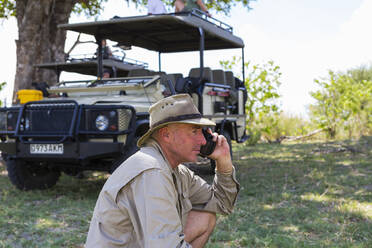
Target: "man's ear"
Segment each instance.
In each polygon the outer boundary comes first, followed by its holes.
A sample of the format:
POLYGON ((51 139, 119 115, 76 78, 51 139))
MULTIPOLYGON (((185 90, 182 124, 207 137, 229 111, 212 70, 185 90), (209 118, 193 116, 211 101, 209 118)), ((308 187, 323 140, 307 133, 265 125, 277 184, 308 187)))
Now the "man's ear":
POLYGON ((170 133, 170 129, 166 126, 164 127, 163 127, 158 130, 158 134, 161 140, 166 141, 164 142, 169 142, 170 140, 171 135, 170 133))

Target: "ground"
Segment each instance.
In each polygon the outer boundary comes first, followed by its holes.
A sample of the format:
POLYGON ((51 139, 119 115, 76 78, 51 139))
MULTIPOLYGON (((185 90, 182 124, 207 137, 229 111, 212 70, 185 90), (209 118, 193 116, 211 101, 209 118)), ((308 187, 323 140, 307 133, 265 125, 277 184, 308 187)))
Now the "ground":
MULTIPOLYGON (((215 247, 372 247, 372 183, 372 137, 364 137, 356 141, 316 142, 281 144, 259 144, 255 146, 247 146, 233 143, 234 160, 241 189, 234 213, 228 216, 219 216, 217 226, 207 246, 208 248, 215 247)), ((0 247, 82 247, 88 230, 89 223, 98 194, 108 175, 103 173, 88 173, 86 178, 79 179, 64 175, 53 189, 41 191, 19 191, 10 183, 4 166, 0 166, 0 247)))

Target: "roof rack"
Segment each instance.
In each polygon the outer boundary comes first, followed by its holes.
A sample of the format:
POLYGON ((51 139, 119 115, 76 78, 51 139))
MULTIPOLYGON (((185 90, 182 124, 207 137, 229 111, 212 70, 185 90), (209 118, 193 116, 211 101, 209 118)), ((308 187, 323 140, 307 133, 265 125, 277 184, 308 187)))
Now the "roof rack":
MULTIPOLYGON (((186 13, 190 15, 193 15, 215 25, 218 27, 231 33, 233 33, 233 27, 215 18, 211 17, 208 16, 207 13, 198 9, 193 8, 191 12, 180 12, 182 13, 186 13)), ((175 14, 177 14, 176 12, 175 14)))

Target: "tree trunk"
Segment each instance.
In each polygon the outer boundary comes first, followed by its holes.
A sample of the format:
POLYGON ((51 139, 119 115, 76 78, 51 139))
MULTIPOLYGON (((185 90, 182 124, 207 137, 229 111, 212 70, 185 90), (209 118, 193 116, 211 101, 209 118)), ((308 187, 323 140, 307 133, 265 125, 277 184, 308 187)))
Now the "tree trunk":
MULTIPOLYGON (((16 0, 16 15, 18 26, 18 32, 19 36, 16 42, 17 50, 16 48, 17 58, 16 73, 14 87, 14 93, 21 89, 31 89, 31 82, 46 82, 50 85, 57 82, 57 76, 55 72, 50 70, 34 68, 34 65, 43 63, 59 61, 64 61, 64 48, 66 36, 66 31, 57 28, 57 25, 67 23, 76 0, 16 0)), ((16 93, 13 96, 13 102, 16 102, 16 93)))

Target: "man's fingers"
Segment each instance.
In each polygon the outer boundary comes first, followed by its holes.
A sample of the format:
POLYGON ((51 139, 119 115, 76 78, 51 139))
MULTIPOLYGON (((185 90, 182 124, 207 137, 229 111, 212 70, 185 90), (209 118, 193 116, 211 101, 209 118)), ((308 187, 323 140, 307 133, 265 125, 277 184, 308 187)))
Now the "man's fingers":
POLYGON ((218 135, 218 142, 221 147, 222 145, 222 144, 224 141, 225 137, 222 135, 218 135))

